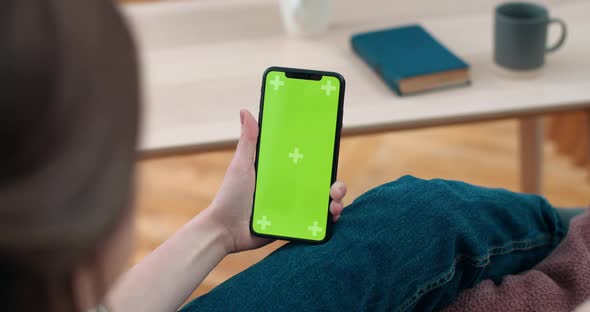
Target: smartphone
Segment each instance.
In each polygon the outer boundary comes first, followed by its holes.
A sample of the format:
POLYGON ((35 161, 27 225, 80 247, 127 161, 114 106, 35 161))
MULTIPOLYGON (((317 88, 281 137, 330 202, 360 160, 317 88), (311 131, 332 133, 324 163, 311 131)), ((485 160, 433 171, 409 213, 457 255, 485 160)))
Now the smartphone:
POLYGON ((262 84, 259 117, 259 133, 256 158, 256 182, 250 226, 251 232, 256 235, 287 240, 323 243, 330 238, 332 231, 332 221, 329 209, 331 199, 329 195, 331 185, 336 181, 340 138, 342 121, 345 83, 342 75, 332 72, 276 67, 271 67, 264 72, 262 84))

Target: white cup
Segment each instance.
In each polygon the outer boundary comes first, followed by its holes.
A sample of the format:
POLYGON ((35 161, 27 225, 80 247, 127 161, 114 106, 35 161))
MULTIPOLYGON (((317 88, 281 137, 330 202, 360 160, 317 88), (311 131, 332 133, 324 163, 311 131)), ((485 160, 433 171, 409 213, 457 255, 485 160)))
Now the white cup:
POLYGON ((330 15, 330 0, 280 0, 280 5, 283 21, 286 29, 289 34, 302 37, 318 35, 326 31, 329 25, 330 15))

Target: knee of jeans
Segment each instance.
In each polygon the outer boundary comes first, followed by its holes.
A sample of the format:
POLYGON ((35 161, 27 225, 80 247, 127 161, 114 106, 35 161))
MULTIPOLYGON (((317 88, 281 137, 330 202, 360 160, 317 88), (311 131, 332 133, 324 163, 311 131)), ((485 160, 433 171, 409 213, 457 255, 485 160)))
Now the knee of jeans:
POLYGON ((352 203, 357 203, 367 201, 380 201, 392 199, 396 197, 396 195, 401 195, 410 189, 411 187, 422 180, 409 175, 405 175, 396 180, 391 181, 380 185, 373 188, 367 191, 355 199, 352 203))
POLYGON ((343 215, 365 219, 368 227, 387 231, 387 227, 397 226, 402 228, 406 226, 429 227, 433 230, 443 229, 452 230, 463 226, 486 221, 487 217, 496 214, 500 214, 508 221, 522 219, 517 216, 529 214, 528 209, 547 210, 549 206, 543 198, 514 193, 504 190, 484 188, 457 181, 450 181, 437 179, 431 180, 425 180, 409 176, 404 176, 399 179, 379 186, 367 192, 355 200, 343 215))
POLYGON ((398 179, 378 186, 366 192, 353 201, 352 205, 361 207, 366 210, 374 209, 380 212, 385 211, 389 211, 394 216, 394 212, 405 211, 411 209, 414 211, 441 211, 449 209, 447 204, 450 199, 456 196, 452 187, 446 184, 444 180, 425 180, 408 175, 398 179))
POLYGON ((370 190, 355 200, 345 211, 343 221, 354 218, 358 226, 363 226, 363 230, 379 233, 385 235, 394 233, 399 234, 408 231, 433 230, 441 228, 449 229, 455 227, 461 211, 449 204, 448 199, 453 195, 446 185, 430 180, 424 180, 410 176, 404 176, 397 180, 379 186, 370 190))

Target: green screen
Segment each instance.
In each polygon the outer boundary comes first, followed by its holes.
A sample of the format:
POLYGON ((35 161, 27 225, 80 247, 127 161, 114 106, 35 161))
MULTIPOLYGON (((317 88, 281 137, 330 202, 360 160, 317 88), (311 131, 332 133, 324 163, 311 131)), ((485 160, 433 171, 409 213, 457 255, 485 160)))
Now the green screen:
POLYGON ((266 75, 263 103, 262 126, 260 136, 256 190, 252 222, 252 227, 256 233, 285 237, 320 241, 326 237, 334 147, 337 123, 340 82, 336 77, 323 76, 321 80, 310 80, 287 78, 284 72, 272 71, 266 75))

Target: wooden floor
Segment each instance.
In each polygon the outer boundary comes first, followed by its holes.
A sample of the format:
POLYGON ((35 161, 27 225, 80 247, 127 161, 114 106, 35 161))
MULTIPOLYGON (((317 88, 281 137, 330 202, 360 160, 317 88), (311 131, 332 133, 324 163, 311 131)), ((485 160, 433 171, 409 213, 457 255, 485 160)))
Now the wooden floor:
MULTIPOLYGON (((493 122, 410 131, 343 139, 341 146, 339 178, 349 184, 348 202, 372 187, 408 174, 424 178, 438 177, 461 180, 480 185, 518 190, 517 125, 515 121, 493 122)), ((133 261, 138 261, 169 236, 184 223, 207 206, 215 194, 232 155, 230 151, 142 161, 140 165, 139 186, 138 232, 139 242, 133 261)), ((545 145, 544 195, 556 206, 583 206, 590 203, 590 187, 584 170, 575 168, 565 157, 557 155, 550 144, 545 145)), ((201 294, 240 271, 258 261, 280 244, 276 243, 260 250, 229 256, 216 268, 194 294, 201 294)))

